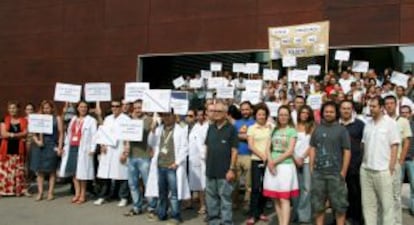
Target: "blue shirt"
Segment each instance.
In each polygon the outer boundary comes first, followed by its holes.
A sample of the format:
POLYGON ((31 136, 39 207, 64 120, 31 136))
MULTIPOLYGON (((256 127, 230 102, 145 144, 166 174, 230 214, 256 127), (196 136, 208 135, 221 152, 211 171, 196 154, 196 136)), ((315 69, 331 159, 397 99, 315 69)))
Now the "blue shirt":
MULTIPOLYGON (((255 124, 255 120, 252 118, 247 118, 249 119, 244 119, 236 120, 235 124, 234 125, 239 135, 240 132, 247 134, 247 129, 254 124, 255 124)), ((248 145, 247 140, 239 140, 238 150, 238 154, 241 155, 250 155, 251 153, 248 147, 248 145)))

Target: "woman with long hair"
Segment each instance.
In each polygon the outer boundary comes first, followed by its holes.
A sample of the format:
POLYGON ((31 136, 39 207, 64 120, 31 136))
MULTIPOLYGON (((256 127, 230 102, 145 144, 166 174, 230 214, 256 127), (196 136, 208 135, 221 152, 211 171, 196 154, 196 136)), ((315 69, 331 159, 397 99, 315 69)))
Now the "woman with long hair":
POLYGON ((62 158, 62 162, 60 170, 60 174, 63 176, 72 176, 75 191, 75 195, 72 199, 72 203, 83 204, 86 200, 86 190, 87 180, 93 180, 95 175, 94 170, 94 164, 93 157, 96 147, 96 142, 94 141, 94 137, 97 131, 97 121, 92 116, 88 115, 89 107, 87 102, 82 100, 77 104, 76 108, 77 112, 76 116, 71 119, 68 126, 64 144, 64 152, 62 158))
POLYGON ((311 178, 310 174, 308 150, 309 146, 310 140, 311 135, 316 125, 313 112, 311 107, 307 105, 303 105, 299 110, 297 117, 297 124, 296 128, 297 134, 297 139, 294 151, 294 158, 298 173, 298 180, 299 184, 300 194, 299 198, 295 198, 293 202, 294 214, 294 221, 301 223, 311 223, 311 215, 310 192, 311 178))
POLYGON ((26 118, 18 116, 19 104, 12 101, 8 103, 8 114, 1 123, 1 133, 0 162, 0 196, 6 195, 7 196, 13 195, 20 196, 27 193, 25 179, 24 166, 26 150, 25 140, 27 133, 27 122, 26 118))
POLYGON ((53 117, 53 125, 52 134, 36 134, 32 137, 35 144, 32 150, 31 159, 31 163, 30 168, 35 172, 37 176, 38 194, 35 201, 39 201, 43 199, 43 190, 44 178, 47 173, 49 176, 49 184, 47 200, 54 200, 54 190, 56 179, 56 172, 58 165, 58 156, 62 154, 63 150, 63 122, 60 116, 57 116, 55 112, 55 107, 52 101, 48 100, 43 100, 40 105, 39 110, 41 114, 52 115, 53 117))
POLYGON ((256 120, 255 124, 249 127, 247 133, 247 138, 249 149, 251 152, 251 177, 252 189, 250 197, 250 203, 249 218, 247 221, 247 225, 251 225, 255 223, 260 220, 263 221, 268 221, 268 217, 263 214, 266 201, 262 193, 263 187, 263 179, 265 171, 265 163, 267 159, 267 155, 266 152, 269 147, 270 143, 271 126, 267 123, 270 112, 265 103, 261 103, 256 106, 254 112, 255 120, 256 120))
POLYGON ((280 225, 288 225, 290 221, 290 199, 299 196, 299 191, 296 168, 294 163, 293 156, 295 146, 297 137, 297 133, 292 120, 291 113, 288 106, 281 106, 278 110, 277 124, 272 132, 269 147, 267 151, 267 158, 268 162, 264 177, 264 185, 263 195, 270 198, 274 199, 277 217, 280 225))

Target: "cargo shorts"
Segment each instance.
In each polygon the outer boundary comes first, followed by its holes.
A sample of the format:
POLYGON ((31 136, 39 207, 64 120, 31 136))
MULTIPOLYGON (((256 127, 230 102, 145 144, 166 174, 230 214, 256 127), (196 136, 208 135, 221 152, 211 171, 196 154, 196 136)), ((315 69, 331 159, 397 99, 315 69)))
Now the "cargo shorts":
POLYGON ((324 212, 327 200, 329 200, 331 207, 335 212, 340 213, 346 213, 347 209, 349 205, 348 200, 348 192, 345 180, 341 175, 328 175, 315 172, 312 176, 311 183, 311 201, 312 211, 314 215, 324 212))

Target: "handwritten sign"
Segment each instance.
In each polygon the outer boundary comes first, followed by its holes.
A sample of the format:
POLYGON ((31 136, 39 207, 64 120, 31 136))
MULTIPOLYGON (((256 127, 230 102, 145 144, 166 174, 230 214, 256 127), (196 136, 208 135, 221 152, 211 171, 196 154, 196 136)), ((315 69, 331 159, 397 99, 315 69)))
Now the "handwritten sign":
POLYGON ((171 110, 170 106, 171 96, 171 90, 159 89, 150 89, 152 90, 147 90, 144 92, 143 99, 143 109, 141 109, 145 112, 170 112, 171 110))
POLYGON ((222 71, 222 63, 220 62, 211 62, 210 65, 210 70, 215 72, 222 71))
POLYGON ((66 102, 76 103, 80 101, 81 93, 81 89, 82 89, 81 85, 77 85, 64 83, 56 83, 55 89, 54 98, 55 101, 66 102))
POLYGON ((203 83, 203 79, 191 79, 189 84, 190 88, 196 89, 201 88, 203 83))
POLYGON ((264 69, 263 72, 263 80, 270 81, 277 81, 278 79, 279 74, 279 70, 268 69, 264 69))
POLYGON ((311 94, 313 95, 309 95, 307 99, 307 105, 309 105, 313 110, 317 110, 321 109, 322 103, 322 95, 318 94, 311 94))
POLYGON ((244 101, 249 101, 253 104, 257 104, 261 101, 260 97, 261 99, 261 94, 260 92, 248 91, 242 91, 241 99, 242 103, 244 101))
POLYGON ((149 83, 143 82, 126 82, 125 85, 124 95, 125 101, 129 102, 133 102, 139 99, 143 99, 144 92, 147 90, 149 90, 149 83))
POLYGON ((245 73, 250 74, 258 74, 259 72, 259 63, 246 63, 245 66, 245 73))
POLYGON ((359 72, 364 73, 368 72, 369 66, 369 62, 367 61, 360 61, 357 60, 353 61, 352 67, 352 71, 355 72, 359 72))
POLYGON ((233 63, 232 68, 233 72, 236 73, 244 73, 245 71, 245 64, 243 63, 233 63))
POLYGON ((212 77, 212 72, 207 70, 201 70, 200 74, 201 72, 201 78, 206 79, 208 79, 212 77))
POLYGON ((308 80, 308 75, 307 70, 300 70, 297 69, 289 71, 288 76, 288 82, 307 82, 308 80))
POLYGON ((307 72, 309 76, 318 76, 320 75, 321 67, 322 66, 315 64, 311 64, 313 65, 308 65, 307 68, 307 72))
POLYGON ((294 56, 286 56, 282 58, 282 66, 285 67, 295 67, 297 64, 296 57, 294 56))
POLYGON ((223 99, 233 99, 234 97, 234 87, 220 87, 218 88, 217 89, 216 98, 223 99))
POLYGON ((349 61, 350 57, 350 51, 344 50, 337 50, 335 53, 335 60, 340 61, 349 61))
POLYGON ((53 117, 52 115, 38 114, 29 114, 28 119, 28 131, 31 133, 53 134, 53 117))
POLYGON ((408 86, 408 81, 410 77, 407 75, 400 72, 393 71, 390 81, 394 84, 398 86, 401 86, 405 88, 408 86))
POLYGON ((251 91, 260 92, 262 89, 263 85, 263 81, 261 80, 245 80, 245 87, 247 91, 251 91))
POLYGON ((188 92, 184 91, 172 91, 171 94, 171 103, 170 101, 171 108, 175 109, 174 110, 174 114, 179 115, 187 115, 189 108, 188 92))
POLYGON ((225 86, 229 83, 228 82, 225 78, 221 77, 210 77, 212 78, 208 79, 208 84, 207 82, 208 89, 216 89, 216 88, 225 86))
POLYGON ((175 88, 179 88, 185 85, 185 81, 183 77, 181 76, 173 80, 173 84, 175 88))
POLYGON ((265 102, 265 103, 267 106, 269 110, 271 118, 272 117, 277 117, 278 115, 278 110, 281 105, 280 103, 272 102, 265 102))
POLYGON ((144 130, 143 120, 138 120, 132 119, 118 123, 118 140, 134 141, 139 142, 143 140, 143 128, 144 130))
POLYGON ((111 84, 109 83, 85 83, 84 89, 85 99, 88 102, 100 102, 111 101, 111 84))

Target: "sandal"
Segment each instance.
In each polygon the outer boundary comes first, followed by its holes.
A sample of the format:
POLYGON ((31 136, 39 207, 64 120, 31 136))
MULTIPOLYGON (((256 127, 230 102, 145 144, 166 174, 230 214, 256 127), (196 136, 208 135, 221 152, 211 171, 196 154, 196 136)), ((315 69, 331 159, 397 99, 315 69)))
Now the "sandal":
POLYGON ((202 215, 206 214, 206 208, 203 206, 199 209, 198 214, 202 215))
POLYGON ((49 194, 47 198, 47 201, 51 201, 54 200, 54 196, 51 194, 49 194))
POLYGON ((82 204, 86 202, 88 200, 80 198, 74 203, 78 204, 82 204))
POLYGON ((71 202, 74 203, 78 202, 80 198, 81 197, 76 196, 72 198, 71 202))
POLYGON ((35 201, 41 201, 43 198, 43 194, 38 194, 36 198, 35 197, 35 201))

